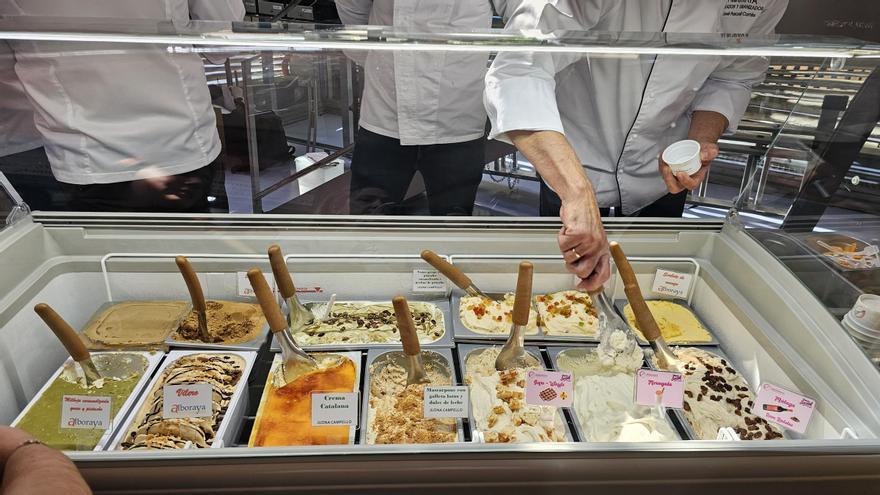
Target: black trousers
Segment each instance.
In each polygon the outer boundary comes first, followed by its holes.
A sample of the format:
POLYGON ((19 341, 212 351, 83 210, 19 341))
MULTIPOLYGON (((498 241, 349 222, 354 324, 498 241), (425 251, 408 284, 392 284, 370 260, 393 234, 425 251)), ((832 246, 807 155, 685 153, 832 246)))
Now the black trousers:
POLYGON ((420 171, 424 179, 430 215, 472 215, 476 193, 481 180, 484 166, 484 139, 450 144, 402 146, 399 140, 381 135, 361 128, 358 132, 351 165, 351 179, 349 204, 351 214, 405 214, 402 202, 416 172, 420 171))
MULTIPOLYGON (((630 216, 639 217, 681 217, 683 213, 687 195, 686 190, 676 194, 669 193, 630 216)), ((549 216, 558 217, 560 213, 561 201, 558 195, 542 180, 540 184, 539 201, 539 212, 541 216, 549 216)), ((609 216, 610 212, 610 208, 600 208, 600 212, 603 217, 609 216)))
POLYGON ((57 210, 59 201, 63 204, 64 198, 58 198, 61 189, 60 183, 55 180, 44 148, 40 147, 35 149, 0 157, 0 169, 31 210, 57 210))
POLYGON ((210 164, 190 172, 168 176, 106 184, 66 185, 71 197, 70 209, 76 211, 90 211, 107 212, 111 211, 132 212, 207 212, 209 205, 207 198, 220 162, 219 158, 210 164))

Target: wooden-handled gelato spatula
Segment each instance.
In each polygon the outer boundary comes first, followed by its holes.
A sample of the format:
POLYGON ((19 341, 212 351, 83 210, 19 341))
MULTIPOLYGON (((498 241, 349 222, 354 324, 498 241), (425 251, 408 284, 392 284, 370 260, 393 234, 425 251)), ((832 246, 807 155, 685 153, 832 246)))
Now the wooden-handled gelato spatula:
POLYGON ((613 360, 618 355, 630 355, 638 344, 633 334, 626 323, 616 312, 604 291, 604 286, 593 292, 588 292, 598 315, 598 331, 599 343, 596 350, 605 358, 613 360))
POLYGON ((280 247, 277 245, 273 245, 268 248, 268 253, 273 274, 279 291, 286 303, 289 311, 289 315, 288 320, 291 328, 295 329, 304 327, 319 319, 317 315, 300 301, 297 295, 296 288, 280 247))
POLYGON ((289 383, 299 376, 318 368, 317 362, 297 345, 291 334, 288 324, 261 270, 254 268, 248 271, 247 275, 269 325, 271 332, 277 337, 281 347, 283 361, 282 366, 282 371, 285 383, 289 383))
POLYGON ((467 293, 469 296, 480 297, 490 300, 499 300, 503 295, 489 295, 485 293, 476 286, 469 277, 465 274, 457 267, 448 262, 431 250, 424 250, 421 254, 422 259, 428 263, 449 279, 453 283, 467 293))
POLYGON ((193 309, 196 313, 197 317, 200 337, 203 342, 211 342, 208 326, 207 309, 206 300, 198 277, 193 267, 186 257, 182 256, 177 256, 175 260, 177 266, 184 279, 192 301, 193 309))
POLYGON ((513 322, 508 339, 497 356, 495 364, 496 370, 500 371, 517 368, 530 367, 532 363, 524 348, 524 336, 526 327, 528 323, 531 306, 533 271, 533 264, 527 261, 519 263, 519 269, 512 318, 513 322))
POLYGON ((413 319, 406 299, 402 296, 396 296, 392 300, 404 353, 407 358, 407 385, 429 383, 430 381, 424 367, 420 346, 413 319))
POLYGON ((611 253, 620 275, 624 283, 624 291, 638 323, 639 329, 650 344, 660 367, 668 370, 673 369, 675 364, 679 361, 673 352, 666 343, 656 322, 642 294, 635 274, 620 245, 612 241, 610 245, 611 253))
POLYGON ((102 378, 92 360, 89 352, 80 338, 72 327, 56 312, 47 304, 43 303, 39 303, 33 309, 53 332, 68 352, 75 362, 79 364, 83 372, 87 386, 102 378))

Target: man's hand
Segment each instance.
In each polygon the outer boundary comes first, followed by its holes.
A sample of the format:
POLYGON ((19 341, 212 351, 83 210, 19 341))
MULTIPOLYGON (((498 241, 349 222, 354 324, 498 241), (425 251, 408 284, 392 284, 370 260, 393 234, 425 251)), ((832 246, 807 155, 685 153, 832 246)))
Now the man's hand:
POLYGON ((566 269, 580 278, 579 289, 591 291, 601 288, 610 276, 610 255, 608 243, 604 229, 596 207, 589 198, 583 198, 578 201, 563 203, 560 214, 563 226, 558 235, 558 242, 565 261, 566 269))
POLYGON ((549 186, 558 194, 562 202, 560 216, 563 226, 558 235, 558 243, 564 258, 566 269, 581 278, 578 288, 590 291, 600 288, 610 276, 610 253, 594 191, 575 152, 563 134, 553 131, 511 131, 506 134, 515 145, 535 167, 549 186))
POLYGON ((689 175, 684 172, 675 173, 665 162, 662 158, 662 156, 658 159, 659 169, 669 192, 675 194, 680 192, 686 189, 691 191, 697 188, 705 178, 711 163, 717 156, 719 152, 719 146, 714 142, 700 142, 700 157, 702 164, 701 168, 693 175, 689 175))

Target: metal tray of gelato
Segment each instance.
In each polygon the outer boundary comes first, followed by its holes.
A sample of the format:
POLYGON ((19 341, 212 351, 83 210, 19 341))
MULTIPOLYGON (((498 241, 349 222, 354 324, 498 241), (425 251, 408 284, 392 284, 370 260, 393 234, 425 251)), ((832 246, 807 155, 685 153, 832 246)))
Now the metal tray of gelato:
MULTIPOLYGON (((494 371, 495 358, 501 347, 476 344, 460 344, 458 348, 459 365, 470 393, 470 409, 469 422, 472 441, 482 443, 563 442, 570 442, 574 439, 563 410, 555 407, 527 405, 525 401, 525 377, 522 370, 494 371)), ((539 347, 527 346, 526 351, 535 361, 535 366, 546 370, 539 347)))
POLYGON ((208 330, 214 342, 203 342, 198 335, 198 325, 196 315, 192 310, 181 320, 179 327, 167 337, 166 344, 173 349, 204 349, 256 351, 265 343, 269 332, 269 326, 258 304, 248 300, 224 299, 213 299, 207 301, 208 330))
POLYGON ((132 350, 143 349, 148 350, 157 349, 168 350, 167 338, 180 324, 186 317, 191 309, 191 302, 176 300, 145 300, 139 301, 108 302, 101 305, 80 332, 80 337, 89 350, 132 350))
MULTIPOLYGON (((406 386, 407 372, 407 357, 401 350, 371 349, 367 355, 367 373, 364 387, 362 419, 363 430, 362 444, 410 444, 451 443, 464 441, 463 423, 461 419, 442 419, 424 418, 424 385, 406 386), (381 420, 384 424, 377 427, 377 420, 381 420), (383 382, 374 384, 377 379, 383 382)), ((423 349, 421 353, 425 369, 431 381, 427 386, 458 386, 454 370, 451 349, 423 349)))
MULTIPOLYGON (((704 347, 682 346, 672 348, 681 359, 683 351, 687 351, 689 356, 696 359, 702 358, 717 359, 718 363, 712 363, 712 369, 698 380, 689 379, 696 367, 685 368, 685 401, 684 408, 671 410, 674 417, 689 438, 696 440, 717 440, 718 428, 725 427, 733 428, 742 440, 760 439, 762 440, 791 438, 783 428, 771 424, 751 413, 750 408, 754 398, 754 388, 738 370, 719 347, 704 347), (706 409, 707 416, 723 414, 727 417, 706 417, 706 424, 702 426, 696 425, 691 417, 695 414, 691 404, 716 402, 723 411, 714 408, 706 409)), ((644 351, 646 363, 650 369, 659 370, 653 358, 653 351, 647 347, 644 351)))
MULTIPOLYGON (((294 329, 293 336, 299 346, 308 351, 350 350, 395 347, 401 346, 390 296, 387 301, 378 300, 338 301, 332 307, 330 317, 319 326, 311 325, 301 329, 294 329), (367 313, 362 312, 367 306, 367 313)), ((450 348, 454 346, 449 301, 444 298, 425 298, 413 297, 409 302, 419 336, 420 346, 424 348, 450 348)), ((280 347, 273 335, 271 347, 271 352, 280 352, 280 347)), ((320 302, 303 302, 307 307, 320 302)))
MULTIPOLYGON (((702 346, 718 346, 719 343, 709 327, 693 308, 684 301, 667 299, 645 299, 667 343, 671 345, 702 346)), ((614 302, 615 308, 619 314, 629 325, 641 345, 648 345, 647 341, 636 327, 635 318, 631 311, 626 311, 630 303, 625 299, 619 299, 614 302)))
MULTIPOLYGON (((493 342, 506 341, 512 325, 511 315, 513 304, 513 293, 508 294, 502 301, 490 302, 478 297, 468 298, 463 291, 453 290, 451 307, 454 313, 451 317, 456 342, 493 342), (462 307, 462 299, 466 301, 462 307)), ((540 343, 544 341, 544 336, 538 326, 538 314, 533 304, 530 314, 529 323, 526 328, 525 337, 526 342, 540 343)))
POLYGON ((168 353, 146 391, 140 399, 122 428, 118 430, 108 450, 170 450, 196 448, 219 448, 232 443, 239 433, 244 412, 247 408, 247 381, 256 356, 255 352, 246 351, 176 350, 168 353), (212 400, 214 404, 210 416, 172 419, 163 417, 163 386, 168 385, 191 385, 198 383, 209 383, 212 387, 212 400))
MULTIPOLYGON (((36 394, 11 424, 28 432, 47 445, 63 450, 102 450, 109 444, 115 433, 125 421, 133 405, 139 398, 143 390, 149 382, 153 372, 164 356, 163 352, 114 351, 114 352, 92 352, 92 360, 103 377, 101 386, 86 386, 79 366, 71 359, 67 359, 36 394), (110 398, 111 422, 108 429, 62 428, 61 403, 63 395, 92 395, 96 401, 110 398)), ((75 419, 69 418, 68 424, 75 419)))
MULTIPOLYGON (((534 295, 531 302, 532 311, 524 340, 536 343, 570 343, 579 342, 594 343, 598 341, 598 319, 588 294, 570 289, 534 295)), ((492 302, 479 298, 466 296, 460 291, 454 291, 452 298, 452 307, 456 309, 453 319, 456 340, 462 342, 506 341, 512 324, 510 317, 513 303, 512 293, 504 300, 492 302)))
POLYGON ((361 352, 356 351, 313 353, 320 369, 300 376, 285 385, 281 373, 282 355, 275 354, 262 394, 248 443, 248 447, 315 445, 342 445, 355 443, 357 426, 313 426, 311 418, 312 409, 311 396, 312 392, 343 393, 358 392, 361 378, 361 352))
POLYGON ((682 440, 682 436, 670 416, 671 412, 664 407, 647 407, 634 404, 635 373, 646 365, 641 347, 636 351, 638 355, 628 363, 618 362, 608 365, 593 357, 596 345, 585 347, 548 347, 547 350, 554 370, 574 373, 574 395, 572 407, 569 409, 578 438, 582 441, 607 442, 641 442, 682 440), (587 398, 592 398, 595 402, 590 403, 587 398))

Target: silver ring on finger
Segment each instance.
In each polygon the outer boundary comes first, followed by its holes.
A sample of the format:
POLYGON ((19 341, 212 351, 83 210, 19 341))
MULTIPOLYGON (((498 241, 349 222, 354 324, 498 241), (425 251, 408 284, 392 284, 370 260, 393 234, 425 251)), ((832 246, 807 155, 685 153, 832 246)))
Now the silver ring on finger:
POLYGON ((575 257, 575 261, 581 258, 583 256, 579 254, 574 247, 570 249, 570 250, 575 257))

